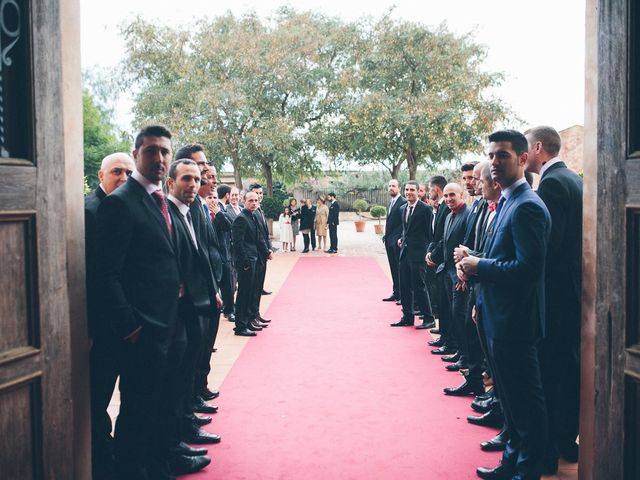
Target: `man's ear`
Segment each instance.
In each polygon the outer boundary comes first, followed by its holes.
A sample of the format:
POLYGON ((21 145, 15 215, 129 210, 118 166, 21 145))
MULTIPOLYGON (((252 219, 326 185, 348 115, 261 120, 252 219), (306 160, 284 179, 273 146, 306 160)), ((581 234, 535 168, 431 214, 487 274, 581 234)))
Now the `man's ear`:
POLYGON ((519 160, 519 165, 521 166, 525 166, 528 159, 528 152, 524 152, 520 155, 519 160))

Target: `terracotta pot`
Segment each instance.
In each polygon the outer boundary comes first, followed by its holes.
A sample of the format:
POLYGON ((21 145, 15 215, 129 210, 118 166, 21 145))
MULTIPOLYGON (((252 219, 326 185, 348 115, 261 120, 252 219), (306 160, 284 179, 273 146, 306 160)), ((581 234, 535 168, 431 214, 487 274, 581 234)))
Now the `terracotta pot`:
POLYGON ((356 232, 364 232, 366 223, 364 220, 359 220, 355 221, 356 232))
POLYGON ((380 224, 374 224, 374 230, 376 234, 380 235, 384 233, 384 225, 380 224))

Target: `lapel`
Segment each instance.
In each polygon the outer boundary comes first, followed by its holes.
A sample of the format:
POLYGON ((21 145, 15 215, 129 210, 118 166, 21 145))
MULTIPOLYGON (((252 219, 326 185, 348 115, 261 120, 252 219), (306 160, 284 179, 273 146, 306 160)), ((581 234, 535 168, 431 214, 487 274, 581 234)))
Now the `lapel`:
MULTIPOLYGON (((418 200, 414 206, 413 210, 410 215, 408 219, 407 226, 407 230, 409 229, 413 222, 413 220, 416 215, 418 211, 419 206, 418 205, 420 201, 418 200)), ((409 208, 411 207, 407 201, 405 213, 409 208)))
MULTIPOLYGON (((151 196, 137 181, 131 178, 127 181, 133 182, 139 190, 141 202, 146 209, 150 212, 152 217, 156 219, 162 232, 174 251, 175 253, 175 246, 167 228, 164 218, 158 206, 155 201, 151 196)), ((165 197, 165 202, 169 202, 168 201, 165 197)))
POLYGON ((532 188, 525 182, 516 189, 505 202, 502 207, 499 215, 496 222, 495 217, 491 227, 492 231, 492 234, 488 245, 487 252, 490 252, 494 245, 494 242, 496 237, 495 232, 496 234, 504 222, 505 218, 509 215, 510 211, 516 203, 516 199, 524 192, 526 188, 532 188))

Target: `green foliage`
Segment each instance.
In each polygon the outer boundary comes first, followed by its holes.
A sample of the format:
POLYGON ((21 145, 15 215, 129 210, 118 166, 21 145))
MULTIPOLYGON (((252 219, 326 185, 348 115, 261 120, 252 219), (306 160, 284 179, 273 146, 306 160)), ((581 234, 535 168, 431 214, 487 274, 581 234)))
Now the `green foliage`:
POLYGON ((378 219, 380 224, 380 218, 386 216, 386 207, 379 205, 375 205, 370 208, 369 212, 372 217, 378 219))
POLYGON ((284 207, 288 207, 290 204, 291 200, 293 200, 293 197, 287 197, 282 200, 282 206, 284 207))
POLYGON ((84 173, 89 189, 92 190, 96 188, 99 183, 97 173, 99 169, 103 158, 111 153, 120 152, 130 152, 130 144, 120 132, 119 134, 110 122, 109 114, 96 103, 90 93, 86 89, 83 93, 83 122, 84 144, 84 173))
POLYGON ((355 210, 359 217, 363 211, 364 212, 368 210, 369 209, 369 205, 367 201, 363 199, 358 199, 353 202, 353 210, 355 210))
POLYGON ((260 205, 266 217, 274 220, 278 219, 283 210, 282 204, 280 200, 276 198, 268 196, 264 196, 262 201, 260 205))

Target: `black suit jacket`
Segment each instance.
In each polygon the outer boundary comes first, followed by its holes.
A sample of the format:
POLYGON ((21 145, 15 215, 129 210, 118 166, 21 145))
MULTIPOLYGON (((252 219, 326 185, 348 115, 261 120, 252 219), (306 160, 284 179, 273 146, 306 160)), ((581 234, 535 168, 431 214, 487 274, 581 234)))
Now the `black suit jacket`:
POLYGON ((328 221, 328 225, 335 225, 335 226, 339 225, 339 216, 340 208, 338 203, 337 200, 330 204, 329 208, 328 221))
POLYGON ((481 198, 476 203, 475 199, 469 210, 464 238, 462 244, 470 248, 474 246, 477 233, 478 222, 484 218, 484 213, 487 207, 487 203, 485 199, 481 198))
POLYGON ((221 281, 223 272, 222 267, 223 261, 216 224, 206 217, 203 208, 203 204, 198 195, 190 207, 192 219, 198 217, 201 230, 197 232, 203 243, 207 249, 210 262, 217 285, 221 281))
POLYGON ((99 292, 96 282, 96 268, 97 230, 97 214, 98 208, 102 200, 107 196, 99 185, 94 191, 85 198, 85 247, 86 269, 87 307, 89 334, 92 338, 96 332, 95 325, 101 310, 96 297, 97 292, 99 292))
POLYGON ((260 244, 258 250, 259 255, 259 259, 265 261, 269 254, 272 249, 272 245, 269 237, 269 233, 268 226, 266 222, 266 218, 263 211, 259 207, 253 214, 258 224, 260 236, 259 237, 260 244))
MULTIPOLYGON (((217 287, 211 268, 206 246, 198 243, 197 249, 194 244, 185 219, 175 204, 168 199, 169 209, 174 229, 174 241, 178 253, 182 284, 184 288, 186 298, 199 314, 205 314, 210 313, 211 307, 215 302, 215 294, 217 287)), ((201 229, 200 218, 192 218, 192 222, 196 236, 198 242, 198 233, 201 229)))
POLYGON ((558 162, 545 171, 541 179, 537 192, 549 211, 552 221, 550 238, 547 252, 545 277, 546 325, 550 332, 561 330, 577 340, 579 333, 582 281, 582 229, 583 181, 578 175, 566 167, 565 162, 558 162))
POLYGON ((463 242, 466 231, 467 223, 469 212, 469 207, 464 203, 455 215, 450 210, 446 218, 443 234, 441 239, 432 252, 432 260, 439 265, 437 271, 441 271, 444 269, 451 270, 455 270, 455 262, 453 258, 453 250, 463 242))
POLYGON ((233 258, 236 268, 241 269, 246 269, 258 260, 260 245, 264 245, 264 242, 259 238, 264 235, 258 230, 261 228, 251 212, 247 209, 243 209, 233 222, 232 227, 233 253, 233 258))
POLYGON ((402 235, 403 225, 402 216, 400 212, 402 206, 406 203, 406 199, 399 194, 392 208, 388 210, 385 226, 385 233, 383 240, 386 246, 395 246, 402 235))
POLYGON ((429 253, 433 251, 437 244, 442 238, 444 231, 445 222, 448 214, 450 211, 445 202, 440 202, 435 215, 435 219, 433 227, 433 239, 428 249, 429 253))
POLYGON ((407 223, 406 218, 406 213, 409 206, 407 201, 401 206, 400 211, 403 226, 402 243, 399 260, 405 259, 412 262, 425 262, 425 257, 427 252, 427 248, 433 237, 432 226, 433 212, 431 207, 425 203, 418 200, 415 205, 414 210, 407 223))
POLYGON ((126 183, 104 198, 98 209, 97 224, 97 281, 100 291, 100 303, 105 318, 119 337, 124 338, 138 328, 160 330, 167 329, 173 325, 176 319, 180 278, 177 252, 160 210, 154 200, 136 180, 130 177, 126 183))
POLYGON ((300 227, 299 225, 300 230, 308 229, 310 230, 314 228, 315 215, 315 211, 311 208, 309 208, 306 204, 301 207, 300 212, 301 212, 300 217, 300 227))
POLYGON ((221 259, 225 263, 231 262, 231 221, 226 213, 225 205, 219 202, 218 205, 220 209, 213 221, 216 231, 221 259))

